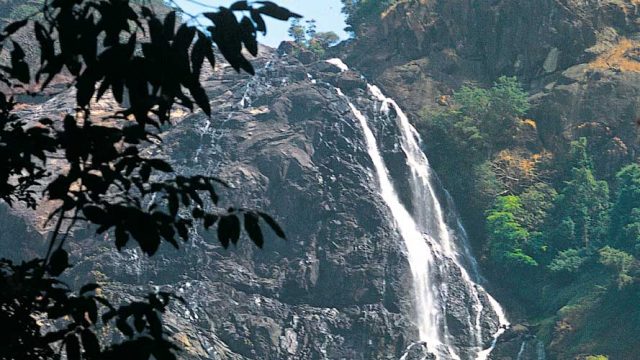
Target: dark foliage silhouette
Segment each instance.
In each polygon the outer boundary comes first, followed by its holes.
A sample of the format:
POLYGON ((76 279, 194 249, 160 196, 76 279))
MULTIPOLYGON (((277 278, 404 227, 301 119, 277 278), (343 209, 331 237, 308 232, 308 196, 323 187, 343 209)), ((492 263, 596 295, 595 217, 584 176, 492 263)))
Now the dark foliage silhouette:
POLYGON ((163 329, 161 315, 174 296, 168 293, 150 294, 142 301, 116 307, 97 294, 98 284, 86 284, 76 294, 58 278, 70 267, 68 254, 64 247, 70 230, 81 221, 97 225, 97 233, 110 232, 118 250, 132 242, 149 256, 154 255, 163 241, 176 248, 189 237, 189 228, 199 223, 207 229, 216 226, 218 239, 225 248, 239 241, 242 229, 259 248, 264 244, 261 224, 265 223, 282 239, 285 235, 273 218, 257 209, 218 209, 219 190, 227 185, 216 177, 175 175, 170 164, 159 158, 145 157, 141 147, 160 140, 160 131, 171 125, 171 110, 180 106, 194 112, 197 106, 207 115, 211 114, 209 99, 199 80, 205 60, 213 67, 216 62, 214 46, 235 70, 253 74, 254 70, 242 49, 254 56, 258 54, 257 32, 266 32, 264 16, 285 20, 299 16, 269 1, 238 1, 231 6, 203 14, 211 25, 182 23, 180 10, 160 16, 150 1, 106 0, 46 0, 38 11, 24 19, 8 24, 0 35, 7 61, 0 66, 0 81, 4 86, 0 101, 0 198, 10 206, 21 203, 35 210, 44 200, 58 205, 46 221, 54 226, 45 257, 20 264, 0 259, 0 321, 3 333, 0 359, 41 359, 66 357, 70 359, 174 359, 179 348, 169 340, 163 329), (16 114, 15 93, 37 95, 50 88, 58 78, 72 79, 66 83, 76 89, 76 112, 58 118, 22 119, 16 114), (92 114, 92 105, 110 92, 122 110, 98 118, 92 114), (20 43, 13 38, 18 34, 33 36, 39 47, 39 60, 33 65, 20 43), (101 336, 109 325, 114 329, 108 336, 101 336))

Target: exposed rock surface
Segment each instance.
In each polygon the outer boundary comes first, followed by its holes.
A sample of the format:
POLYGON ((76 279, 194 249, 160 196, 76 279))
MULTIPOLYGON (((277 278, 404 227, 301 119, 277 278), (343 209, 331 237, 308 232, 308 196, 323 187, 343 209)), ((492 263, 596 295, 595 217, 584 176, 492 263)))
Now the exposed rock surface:
POLYGON ((401 1, 385 12, 377 24, 363 27, 357 41, 353 41, 339 50, 349 63, 365 72, 369 78, 381 84, 410 111, 416 114, 425 107, 438 107, 438 99, 467 83, 491 84, 500 75, 516 75, 531 92, 534 107, 531 113, 537 123, 542 143, 553 148, 581 134, 581 125, 592 123, 603 123, 609 128, 593 137, 599 137, 603 161, 636 154, 638 150, 638 131, 634 121, 640 116, 638 97, 640 90, 640 59, 637 55, 640 44, 640 4, 633 0, 584 1, 580 0, 498 1, 449 0, 429 1, 401 1))
MULTIPOLYGON (((96 280, 105 285, 105 293, 116 301, 128 299, 157 287, 174 291, 186 298, 188 306, 177 305, 165 320, 190 359, 367 359, 430 358, 420 344, 413 319, 411 277, 402 242, 378 190, 359 125, 343 98, 338 96, 334 86, 341 87, 357 106, 370 115, 374 132, 385 134, 381 149, 399 183, 408 170, 401 158, 393 124, 371 114, 379 105, 364 89, 367 83, 354 71, 345 72, 320 60, 304 65, 298 59, 263 49, 267 54, 257 61, 258 75, 253 78, 239 76, 226 67, 206 75, 206 89, 212 97, 214 113, 210 120, 201 114, 176 116, 177 125, 163 136, 163 147, 150 147, 147 151, 170 159, 179 173, 217 175, 238 188, 226 191, 223 198, 229 206, 259 208, 274 214, 289 236, 286 242, 269 235, 264 250, 258 250, 248 241, 241 241, 237 249, 224 251, 212 234, 194 228, 193 239, 179 251, 164 249, 150 261, 134 248, 116 252, 109 237, 94 238, 90 229, 77 229, 72 247, 74 267, 70 282, 96 280)), ((461 284, 460 274, 451 270, 447 319, 456 346, 467 359, 478 350, 468 329, 470 296, 461 284)), ((71 93, 66 93, 35 107, 31 113, 65 111, 71 93)), ((483 346, 489 346, 498 323, 487 314, 481 320, 483 346)), ((27 226, 12 222, 14 243, 27 226)), ((486 308, 488 299, 482 294, 486 308)))
MULTIPOLYGON (((261 208, 275 215, 290 237, 286 243, 271 236, 261 252, 244 240, 236 250, 224 251, 211 234, 198 231, 182 251, 167 250, 149 262, 133 249, 116 254, 110 238, 74 242, 74 280, 96 279, 104 283, 111 297, 123 299, 149 291, 147 283, 176 291, 187 299, 189 307, 176 307, 166 320, 176 339, 194 359, 396 359, 407 354, 406 360, 428 357, 419 343, 411 312, 410 274, 399 238, 370 173, 371 164, 362 142, 360 131, 346 104, 337 97, 332 85, 342 88, 361 108, 372 108, 375 102, 365 93, 366 82, 354 71, 344 72, 305 53, 300 60, 271 53, 259 60, 259 77, 242 79, 227 68, 208 76, 206 89, 214 98, 214 115, 210 121, 200 114, 185 117, 164 139, 165 147, 154 150, 173 160, 179 172, 217 175, 242 188, 225 193, 229 205, 261 208)), ((489 1, 460 0, 401 1, 355 42, 337 49, 350 65, 361 70, 415 116, 423 108, 447 105, 442 97, 466 82, 490 83, 499 75, 517 75, 529 89, 534 106, 531 112, 544 145, 562 153, 565 140, 587 135, 600 163, 615 169, 615 163, 638 156, 636 119, 640 116, 640 43, 637 1, 525 0, 489 1)), ((31 256, 42 244, 42 236, 15 214, 1 213, 3 256, 31 256)), ((514 326, 500 338, 492 359, 537 359, 541 348, 529 329, 514 326)), ((463 347, 465 327, 459 324, 465 315, 465 293, 460 293, 448 320, 463 347)), ((65 112, 70 106, 70 93, 64 93, 39 110, 65 112)), ((393 164, 395 140, 388 136, 385 141, 385 159, 393 164)), ((374 131, 386 132, 390 124, 376 123, 374 131)), ((496 325, 486 321, 482 326, 489 335, 496 325)), ((91 233, 77 230, 77 239, 89 238, 91 233)))
MULTIPOLYGON (((368 79, 379 84, 416 118, 425 109, 432 110, 448 106, 448 96, 465 84, 489 85, 502 75, 517 76, 531 96, 532 108, 528 114, 535 122, 539 138, 534 141, 561 158, 567 154, 570 140, 586 137, 596 165, 596 177, 611 179, 621 164, 638 161, 640 104, 640 4, 635 0, 545 0, 529 1, 515 0, 493 1, 463 0, 399 0, 376 20, 359 28, 357 39, 337 48, 335 54, 354 67, 363 71, 368 79)), ((562 359, 569 357, 566 349, 583 346, 585 354, 591 352, 594 341, 590 341, 548 334, 547 357, 562 359)), ((462 193, 456 200, 473 239, 481 239, 483 232, 478 220, 484 215, 471 213, 462 193)), ((524 340, 515 336, 511 342, 502 337, 493 356, 502 359, 513 358, 513 350, 521 346, 524 340)), ((616 343, 615 336, 602 329, 597 337, 600 344, 616 343)), ((531 351, 533 359, 539 346, 527 341, 524 352, 531 351)), ((500 286, 500 278, 489 279, 493 285, 500 286)), ((632 346, 627 346, 628 354, 633 353, 632 346)))

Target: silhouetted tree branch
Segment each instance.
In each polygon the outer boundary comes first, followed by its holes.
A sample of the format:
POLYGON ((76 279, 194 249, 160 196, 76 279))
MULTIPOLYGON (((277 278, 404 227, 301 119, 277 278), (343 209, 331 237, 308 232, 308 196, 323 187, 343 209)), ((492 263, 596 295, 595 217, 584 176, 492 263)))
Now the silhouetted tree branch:
POLYGON ((214 68, 216 61, 215 48, 235 70, 254 74, 254 68, 245 56, 245 51, 254 56, 258 54, 257 32, 266 33, 265 16, 281 20, 301 17, 269 1, 242 1, 202 14, 209 24, 181 22, 178 9, 159 16, 150 1, 108 0, 45 0, 40 10, 6 26, 0 35, 1 45, 8 61, 0 66, 0 81, 5 88, 0 97, 0 198, 8 204, 22 203, 35 210, 44 198, 58 205, 48 218, 55 221, 45 257, 17 265, 8 260, 0 260, 0 323, 11 328, 7 346, 0 346, 0 359, 25 359, 58 358, 64 353, 68 359, 147 359, 173 359, 178 348, 164 336, 161 317, 173 295, 166 293, 150 294, 145 300, 116 308, 94 292, 99 285, 87 284, 76 294, 57 278, 69 268, 69 256, 64 247, 70 231, 77 222, 96 224, 98 233, 111 232, 118 251, 133 241, 149 256, 154 256, 163 240, 176 248, 189 238, 189 228, 199 222, 206 230, 216 226, 219 241, 225 248, 238 242, 242 228, 258 248, 263 246, 262 220, 283 239, 284 232, 268 214, 252 209, 222 209, 218 207, 219 190, 227 185, 216 177, 178 175, 167 161, 142 154, 141 147, 159 141, 161 129, 171 126, 171 111, 178 107, 211 115, 210 100, 200 80, 205 60, 214 68), (21 119, 16 113, 15 93, 41 94, 55 82, 65 81, 75 88, 75 111, 59 118, 21 119), (92 115, 92 105, 104 98, 109 92, 122 109, 102 118, 92 115), (28 34, 38 45, 39 59, 32 65, 21 43, 13 38, 18 34, 28 34), (114 324, 124 341, 101 344, 96 331, 110 322, 114 324), (51 161, 54 157, 56 161, 54 172, 51 161))

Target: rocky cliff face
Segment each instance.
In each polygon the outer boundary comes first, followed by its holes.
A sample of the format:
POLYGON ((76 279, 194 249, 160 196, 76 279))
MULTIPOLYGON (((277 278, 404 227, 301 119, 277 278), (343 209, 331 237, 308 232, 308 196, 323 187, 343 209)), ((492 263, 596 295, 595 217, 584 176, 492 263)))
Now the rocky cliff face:
MULTIPOLYGON (((256 78, 242 78, 227 68, 209 74, 206 89, 216 99, 212 119, 198 114, 184 118, 170 133, 165 134, 163 148, 149 148, 171 159, 179 173, 217 175, 242 188, 224 194, 229 206, 256 207, 273 213, 286 230, 289 240, 269 239, 261 252, 244 240, 236 250, 224 251, 213 234, 193 232, 193 240, 178 253, 168 250, 150 261, 132 248, 119 254, 112 250, 110 238, 81 241, 91 233, 76 231, 74 276, 79 280, 94 278, 101 281, 114 299, 145 294, 150 283, 184 295, 188 308, 177 308, 167 321, 188 354, 198 358, 247 359, 398 358, 416 335, 408 315, 407 272, 401 245, 368 173, 369 160, 354 122, 343 115, 349 111, 332 88, 312 84, 307 72, 340 71, 322 63, 315 69, 305 69, 293 59, 280 59, 272 52, 258 61, 256 68, 264 68, 256 78)), ((70 94, 63 94, 41 105, 40 111, 63 111, 70 94)), ((10 235, 18 239, 23 229, 18 229, 10 235)))
POLYGON ((491 84, 500 75, 517 76, 531 92, 534 106, 531 114, 537 122, 542 142, 551 148, 567 144, 566 140, 587 134, 597 140, 602 162, 615 161, 624 156, 634 156, 638 149, 636 119, 640 114, 637 98, 640 84, 640 59, 637 54, 640 43, 640 4, 631 0, 584 1, 580 0, 490 1, 457 0, 453 1, 400 1, 381 16, 380 23, 362 28, 357 40, 341 49, 349 63, 363 70, 369 78, 381 84, 415 115, 424 108, 437 107, 439 97, 448 95, 465 83, 491 84))
MULTIPOLYGON (((611 179, 621 164, 637 161, 639 148, 637 119, 640 115, 640 59, 637 54, 640 47, 640 4, 632 0, 583 1, 579 0, 498 1, 449 0, 418 1, 399 1, 382 14, 376 23, 362 25, 354 41, 342 46, 338 52, 346 61, 362 70, 368 78, 378 83, 416 117, 424 110, 432 110, 447 106, 447 96, 464 84, 489 86, 500 75, 517 76, 530 94, 531 109, 528 115, 535 121, 539 138, 536 142, 559 158, 566 156, 570 140, 587 137, 598 178, 611 179)), ((568 358, 567 348, 582 348, 587 354, 592 348, 580 339, 561 337, 560 320, 546 345, 550 358, 568 358)), ((517 331, 510 331, 501 340, 518 339, 504 347, 516 352, 525 343, 523 357, 534 356, 537 346, 532 339, 527 340, 529 330, 524 326, 517 331)), ((458 194, 456 200, 468 224, 478 223, 483 214, 473 214, 465 202, 465 195, 458 194)), ((472 226, 471 239, 480 239, 483 231, 480 226, 472 226)), ((610 343, 615 341, 603 331, 597 343, 610 343)), ((508 359, 511 355, 495 351, 493 356, 508 359)), ((583 324, 576 324, 574 329, 587 327, 583 324)), ((499 277, 492 282, 499 284, 499 277)))
MULTIPOLYGON (((176 114, 177 126, 164 136, 164 146, 147 149, 171 160, 180 173, 217 175, 239 187, 224 194, 229 206, 256 207, 273 213, 286 230, 289 241, 268 238, 264 251, 256 250, 246 240, 230 252, 221 248, 213 235, 194 229, 193 240, 178 252, 168 249, 149 261, 132 248, 116 254, 110 238, 94 239, 91 230, 75 230, 73 281, 96 280, 104 284, 109 296, 116 300, 146 293, 150 286, 176 291, 187 299, 188 306, 176 306, 166 320, 189 358, 252 359, 396 359, 406 354, 406 359, 425 357, 413 319, 411 278, 402 242, 378 191, 361 132, 346 102, 338 96, 333 86, 341 88, 359 108, 372 113, 379 105, 366 90, 366 83, 358 72, 342 72, 337 67, 312 58, 284 56, 264 48, 266 55, 257 61, 258 76, 242 78, 225 67, 207 75, 206 90, 215 97, 212 116, 176 114)), ((333 51, 378 84, 414 116, 425 107, 438 107, 437 100, 466 82, 489 83, 501 74, 516 75, 525 82, 534 103, 532 113, 544 145, 562 153, 565 140, 587 135, 605 167, 635 156, 638 148, 635 120, 640 114, 639 4, 635 1, 614 0, 593 2, 573 0, 506 1, 440 0, 436 1, 401 1, 382 16, 379 26, 365 27, 358 39, 333 51)), ((3 256, 20 257, 37 251, 43 236, 29 225, 39 225, 33 213, 2 213, 3 230, 0 241, 3 245, 3 256)), ((491 356, 495 359, 540 359, 541 347, 526 327, 508 329, 491 356)), ((372 124, 375 133, 385 134, 382 149, 400 190, 409 186, 399 179, 407 176, 391 123, 380 120, 372 124)), ((468 315, 468 294, 461 289, 447 319, 460 349, 472 343, 463 321, 468 315)), ((24 113, 64 112, 71 107, 72 94, 66 92, 24 113)), ((483 342, 489 343, 497 324, 489 318, 483 320, 483 342)), ((410 199, 400 191, 401 200, 409 205, 410 199)), ((451 273, 452 285, 460 275, 451 273)))
MULTIPOLYGON (((360 127, 344 97, 338 96, 337 86, 372 120, 371 128, 382 140, 380 148, 399 189, 406 188, 408 172, 394 124, 389 117, 375 116, 382 104, 368 92, 361 75, 318 60, 304 66, 298 59, 263 48, 265 55, 256 61, 257 77, 241 77, 226 67, 207 74, 206 88, 213 99, 214 116, 176 114, 176 127, 163 135, 163 145, 146 149, 171 161, 178 173, 217 175, 236 187, 223 194, 228 206, 257 208, 273 213, 288 234, 288 242, 268 237, 263 251, 255 248, 247 241, 241 241, 237 248, 224 251, 213 235, 194 228, 191 241, 178 252, 166 248, 150 260, 133 248, 116 253, 108 236, 95 238, 90 229, 76 229, 72 248, 74 267, 69 282, 98 281, 104 285, 106 295, 116 301, 128 299, 154 289, 172 290, 187 299, 187 306, 176 305, 165 320, 177 341, 184 347, 186 359, 399 359, 430 358, 420 342, 414 314, 411 274, 400 235, 380 194, 360 127)), ((498 325, 494 312, 477 315, 481 338, 470 332, 473 299, 458 270, 445 273, 450 286, 445 319, 455 347, 464 358, 473 358, 478 346, 489 347, 498 325)), ((24 116, 67 111, 73 94, 65 93, 24 111, 24 116)), ((27 227, 16 218, 2 217, 13 227, 4 243, 16 244, 27 227)), ((479 304, 491 309, 487 296, 480 292, 479 304)), ((104 101, 96 111, 109 110, 115 104, 104 101)), ((402 200, 409 207, 412 198, 400 190, 402 200)), ((36 226, 33 214, 18 212, 36 226)), ((499 350, 510 355, 514 350, 499 350)))

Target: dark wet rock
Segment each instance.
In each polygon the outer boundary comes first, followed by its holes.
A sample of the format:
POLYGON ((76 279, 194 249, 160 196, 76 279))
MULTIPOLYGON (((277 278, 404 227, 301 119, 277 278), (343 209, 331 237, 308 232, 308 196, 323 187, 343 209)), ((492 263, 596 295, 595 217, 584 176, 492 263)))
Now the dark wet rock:
POLYGON ((417 342, 410 345, 401 359, 404 360, 434 360, 437 358, 433 354, 428 352, 427 347, 427 342, 417 342))
MULTIPOLYGON (((176 119, 177 125, 163 136, 163 147, 148 150, 172 161, 178 173, 217 175, 238 189, 223 192, 223 207, 259 208, 273 214, 287 232, 288 241, 281 241, 265 228, 266 242, 263 250, 258 250, 245 238, 233 249, 224 251, 213 234, 194 228, 191 241, 179 251, 163 247, 153 259, 146 259, 137 249, 113 250, 110 236, 90 239, 90 232, 78 232, 72 246, 74 269, 70 277, 75 284, 96 280, 104 284, 107 297, 120 301, 158 289, 176 292, 187 300, 187 305, 176 304, 166 321, 189 359, 399 359, 419 337, 413 319, 411 280, 403 244, 371 174, 371 163, 358 122, 333 86, 343 86, 353 102, 369 116, 373 131, 385 140, 380 145, 394 175, 401 180, 409 171, 400 156, 394 122, 374 111, 381 106, 364 91, 366 84, 357 71, 341 72, 318 61, 306 67, 299 59, 262 49, 268 54, 256 61, 257 77, 233 77, 230 67, 208 74, 205 88, 213 98, 211 120, 199 113, 176 119)), ((449 276, 447 320, 462 358, 473 358, 479 342, 488 342, 497 328, 494 314, 487 312, 481 317, 482 339, 475 339, 469 331, 469 320, 477 315, 469 306, 471 294, 461 285, 460 272, 451 270, 449 276)), ((414 346, 410 358, 434 358, 414 346)), ((45 106, 60 107, 69 99, 62 95, 45 106)), ((490 308, 485 295, 481 296, 484 308, 490 308)))
POLYGON ((640 115, 636 100, 639 95, 640 59, 638 55, 640 32, 639 9, 637 4, 628 0, 610 0, 599 2, 564 0, 478 2, 438 0, 428 2, 416 1, 399 3, 387 12, 375 26, 364 26, 359 40, 350 42, 336 50, 349 64, 365 73, 369 79, 383 86, 405 109, 417 116, 426 108, 439 108, 439 99, 450 94, 464 84, 473 83, 489 86, 501 75, 516 76, 530 92, 533 107, 528 115, 538 124, 539 144, 559 153, 566 153, 569 141, 586 135, 592 145, 592 153, 599 157, 595 162, 607 168, 598 169, 600 175, 614 173, 619 164, 637 156, 639 146, 636 120, 640 115), (584 128, 594 123, 605 124, 609 131, 585 134, 584 128))

